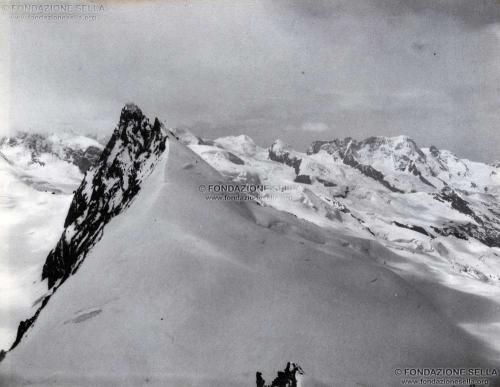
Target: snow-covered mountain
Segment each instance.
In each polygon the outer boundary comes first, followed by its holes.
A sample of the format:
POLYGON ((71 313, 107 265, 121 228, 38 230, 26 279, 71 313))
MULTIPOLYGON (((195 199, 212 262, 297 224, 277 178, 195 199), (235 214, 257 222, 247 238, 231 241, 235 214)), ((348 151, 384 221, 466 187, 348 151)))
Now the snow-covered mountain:
POLYGON ((260 148, 248 136, 232 136, 208 141, 185 131, 167 132, 157 119, 152 124, 135 105, 127 105, 122 111, 117 128, 95 166, 87 172, 72 201, 61 236, 40 272, 46 287, 33 316, 21 323, 15 345, 0 365, 0 380, 7 384, 68 385, 246 386, 255 384, 255 371, 262 371, 267 379, 290 360, 303 366, 303 386, 348 385, 384 386, 401 385, 395 370, 406 367, 490 367, 499 358, 498 348, 491 346, 491 337, 500 338, 498 214, 498 168, 459 159, 445 151, 421 149, 407 137, 369 139, 359 142, 350 139, 314 143, 307 153, 297 152, 279 140, 267 148, 260 148), (257 190, 243 200, 214 188, 256 186, 257 190))
POLYGON ((409 252, 434 255, 459 271, 483 280, 498 283, 500 276, 500 194, 500 170, 496 167, 457 158, 451 152, 434 148, 420 150, 413 140, 403 136, 392 138, 375 137, 359 142, 349 138, 327 142, 314 142, 306 153, 297 152, 278 139, 267 149, 259 148, 246 136, 216 139, 212 145, 202 140, 189 142, 189 146, 220 172, 233 181, 244 182, 249 175, 256 181, 293 187, 291 199, 288 195, 282 200, 266 200, 266 194, 261 197, 266 204, 291 213, 322 226, 346 230, 409 252), (229 153, 240 161, 236 163, 226 155, 229 153), (254 149, 250 153, 241 149, 254 149))
POLYGON ((80 183, 82 176, 98 159, 103 147, 97 140, 86 136, 65 133, 45 135, 20 132, 14 136, 0 138, 0 158, 14 167, 18 177, 23 181, 40 191, 49 191, 59 193, 69 193, 80 183))

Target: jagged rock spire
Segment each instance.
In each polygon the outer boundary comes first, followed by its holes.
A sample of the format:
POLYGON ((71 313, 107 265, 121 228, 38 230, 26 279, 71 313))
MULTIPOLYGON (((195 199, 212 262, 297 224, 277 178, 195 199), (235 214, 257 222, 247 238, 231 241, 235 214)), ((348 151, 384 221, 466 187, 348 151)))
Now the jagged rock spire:
POLYGON ((122 109, 118 125, 101 155, 96 167, 88 172, 75 194, 64 225, 65 229, 57 245, 50 253, 43 268, 42 279, 47 278, 49 287, 53 287, 58 280, 63 280, 76 270, 83 259, 90 249, 102 235, 104 226, 115 216, 128 206, 130 202, 140 189, 140 185, 143 177, 150 173, 165 148, 166 134, 157 118, 152 126, 148 119, 143 114, 140 108, 133 104, 128 104, 122 109))

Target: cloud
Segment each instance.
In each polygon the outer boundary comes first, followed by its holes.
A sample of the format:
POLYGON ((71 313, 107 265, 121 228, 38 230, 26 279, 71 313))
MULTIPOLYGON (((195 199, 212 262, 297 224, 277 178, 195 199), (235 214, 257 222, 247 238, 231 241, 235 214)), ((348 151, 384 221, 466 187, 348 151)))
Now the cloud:
POLYGON ((110 133, 116 123, 121 107, 130 100, 138 104, 148 116, 158 116, 169 126, 197 126, 198 134, 208 138, 245 133, 264 146, 279 137, 298 149, 304 149, 318 137, 357 137, 407 134, 423 146, 433 144, 472 159, 485 160, 498 158, 500 110, 495 108, 500 97, 500 60, 499 5, 496 1, 476 0, 289 0, 255 1, 236 0, 230 1, 109 2, 96 21, 89 23, 0 22, 0 36, 8 36, 9 51, 0 60, 0 85, 4 74, 8 74, 7 88, 0 92, 0 107, 0 130, 9 127, 27 130, 56 130, 71 129, 82 132, 110 133))
POLYGON ((329 128, 325 123, 319 122, 305 122, 301 127, 302 131, 313 132, 325 132, 330 129, 329 128))

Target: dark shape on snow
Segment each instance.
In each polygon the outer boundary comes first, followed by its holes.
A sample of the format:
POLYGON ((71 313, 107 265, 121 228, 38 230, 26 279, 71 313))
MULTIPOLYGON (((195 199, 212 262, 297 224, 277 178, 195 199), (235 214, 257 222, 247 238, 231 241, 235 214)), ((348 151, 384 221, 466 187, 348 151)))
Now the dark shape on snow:
POLYGON ((276 161, 284 164, 294 168, 296 175, 299 175, 300 171, 300 167, 302 159, 290 155, 290 152, 286 151, 276 152, 273 146, 268 151, 270 161, 271 160, 276 161))
POLYGON ((360 171, 364 175, 373 179, 379 182, 384 186, 393 192, 403 193, 405 192, 393 186, 387 181, 386 182, 385 177, 382 172, 379 171, 369 165, 362 164, 355 160, 352 154, 348 154, 343 160, 343 163, 352 167, 360 171))
POLYGON ((306 184, 312 184, 311 179, 309 175, 298 175, 294 180, 294 182, 306 184))
POLYGON ((297 364, 288 362, 284 371, 278 371, 277 376, 270 385, 265 385, 265 381, 262 377, 261 371, 256 373, 256 387, 297 387, 297 373, 302 375, 304 373, 301 367, 297 364))
POLYGON ((397 226, 403 228, 404 228, 421 233, 421 234, 434 238, 434 236, 426 231, 423 227, 416 225, 408 225, 394 221, 393 223, 397 226))
POLYGON ((233 163, 239 165, 243 165, 245 164, 243 160, 237 156, 230 152, 227 152, 228 160, 233 163))
POLYGON ((316 180, 321 183, 326 187, 334 187, 338 185, 330 181, 317 177, 316 180))
POLYGON ((257 372, 256 375, 256 387, 264 387, 265 385, 265 381, 262 377, 262 373, 261 372, 257 372))

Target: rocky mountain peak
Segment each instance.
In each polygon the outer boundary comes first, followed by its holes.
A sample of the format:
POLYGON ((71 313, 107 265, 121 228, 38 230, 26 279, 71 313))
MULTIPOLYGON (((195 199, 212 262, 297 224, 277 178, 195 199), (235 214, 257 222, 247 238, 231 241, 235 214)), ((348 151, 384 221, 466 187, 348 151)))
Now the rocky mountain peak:
POLYGON ((167 135, 157 118, 152 126, 148 119, 136 105, 128 104, 122 109, 118 125, 101 155, 96 167, 88 172, 75 194, 65 222, 65 230, 55 249, 49 254, 43 269, 42 279, 48 278, 49 287, 54 286, 58 280, 64 279, 75 270, 89 250, 101 236, 103 227, 115 216, 128 206, 130 202, 140 189, 142 179, 151 172, 159 158, 165 149, 167 135))
POLYGON ((136 105, 133 103, 127 103, 122 109, 120 118, 120 122, 128 121, 133 119, 138 120, 142 119, 144 116, 141 109, 136 105))

